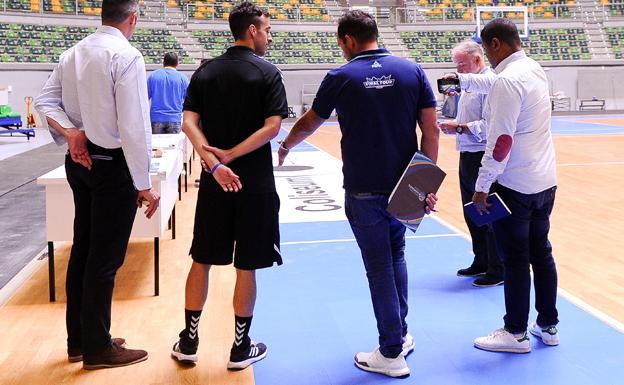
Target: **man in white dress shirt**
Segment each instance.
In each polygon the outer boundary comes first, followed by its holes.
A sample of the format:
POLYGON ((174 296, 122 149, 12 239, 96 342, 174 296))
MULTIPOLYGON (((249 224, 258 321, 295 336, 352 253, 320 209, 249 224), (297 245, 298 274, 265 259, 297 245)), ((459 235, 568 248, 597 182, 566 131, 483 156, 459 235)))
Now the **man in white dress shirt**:
POLYGON ((506 314, 503 327, 486 336, 474 340, 475 347, 485 350, 518 353, 527 353, 532 350, 527 331, 530 302, 531 276, 529 266, 533 272, 537 318, 529 327, 529 331, 547 345, 558 345, 558 314, 556 306, 557 284, 557 273, 548 236, 550 225, 549 218, 554 205, 556 186, 556 170, 555 155, 550 128, 551 109, 547 79, 545 73, 539 64, 525 55, 516 27, 510 20, 501 18, 490 21, 480 33, 486 55, 498 75, 492 84, 482 77, 471 84, 473 89, 489 93, 485 110, 488 130, 486 147, 472 200, 480 212, 488 211, 487 195, 496 191, 512 212, 510 216, 494 222, 495 238, 504 263, 505 295, 506 314))
POLYGON ((35 106, 46 118, 52 134, 57 144, 68 143, 69 152, 65 160, 67 178, 73 192, 75 211, 73 244, 68 265, 66 284, 67 301, 66 322, 68 337, 68 358, 70 362, 83 361, 83 369, 95 369, 130 365, 147 359, 147 351, 126 349, 124 338, 111 339, 110 332, 112 296, 116 272, 123 263, 137 207, 147 204, 145 214, 149 219, 159 206, 159 195, 151 190, 149 172, 151 153, 151 132, 145 66, 141 53, 128 42, 137 24, 137 0, 103 0, 102 5, 102 26, 60 56, 59 63, 36 100, 35 106))
MULTIPOLYGON (((468 91, 462 89, 455 119, 441 122, 439 126, 443 133, 456 136, 456 148, 460 152, 459 169, 460 188, 462 204, 466 204, 472 200, 474 189, 486 144, 486 123, 483 111, 486 102, 487 94, 468 91)), ((503 283, 503 266, 496 249, 493 231, 491 225, 477 226, 465 215, 465 220, 471 236, 474 258, 470 266, 459 270, 456 275, 463 277, 477 277, 472 284, 478 287, 490 287, 499 285, 503 283)), ((466 40, 454 47, 451 53, 458 74, 476 74, 494 77, 493 71, 486 65, 481 47, 472 40, 466 40)))

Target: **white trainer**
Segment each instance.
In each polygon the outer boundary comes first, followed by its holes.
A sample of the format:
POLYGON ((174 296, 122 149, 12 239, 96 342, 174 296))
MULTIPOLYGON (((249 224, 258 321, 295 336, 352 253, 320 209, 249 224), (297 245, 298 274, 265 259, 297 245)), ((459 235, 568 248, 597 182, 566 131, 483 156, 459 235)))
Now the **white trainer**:
POLYGON ((503 328, 496 330, 489 335, 484 337, 479 337, 474 340, 474 346, 477 348, 488 351, 499 352, 522 353, 529 353, 531 349, 530 341, 526 331, 518 338, 503 328))
POLYGON ((559 344, 559 339, 558 330, 556 326, 551 326, 544 328, 540 326, 534 321, 530 326, 529 330, 531 334, 537 337, 541 338, 542 342, 547 345, 551 346, 555 346, 559 344))
POLYGON ((414 350, 415 346, 415 341, 412 335, 408 333, 407 333, 403 340, 401 356, 406 357, 414 350))
POLYGON ((370 353, 366 352, 359 352, 354 356, 355 365, 359 368, 366 371, 380 373, 392 377, 404 377, 410 375, 410 370, 402 354, 395 358, 385 358, 377 348, 376 350, 370 353))

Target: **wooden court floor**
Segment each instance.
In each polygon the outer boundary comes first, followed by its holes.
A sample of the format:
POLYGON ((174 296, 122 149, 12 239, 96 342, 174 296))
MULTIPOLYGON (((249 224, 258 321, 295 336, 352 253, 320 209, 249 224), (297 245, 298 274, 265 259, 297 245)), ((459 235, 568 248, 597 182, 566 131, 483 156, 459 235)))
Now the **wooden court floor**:
MULTIPOLYGON (((231 297, 233 289, 234 273, 231 268, 214 268, 211 274, 211 292, 200 325, 199 363, 196 367, 183 368, 169 357, 170 348, 183 325, 184 283, 191 260, 187 255, 192 233, 196 191, 191 182, 188 191, 177 205, 177 240, 171 240, 169 232, 161 242, 161 296, 153 297, 152 262, 152 240, 131 241, 125 264, 119 272, 114 296, 112 330, 114 336, 127 338, 129 346, 148 350, 150 357, 146 362, 123 368, 95 371, 82 371, 80 365, 66 362, 64 316, 65 299, 62 287, 69 249, 69 245, 60 245, 56 252, 57 262, 57 303, 48 303, 46 266, 44 262, 0 311, 0 385, 43 384, 160 384, 254 385, 253 369, 232 373, 224 369, 233 337, 231 297)), ((624 136, 606 136, 556 137, 559 189, 552 221, 551 237, 558 266, 561 288, 620 322, 624 322, 624 254, 624 207, 620 201, 624 184, 624 136)), ((465 231, 461 208, 457 179, 457 157, 453 137, 441 137, 439 164, 447 171, 448 176, 439 194, 439 217, 465 231)), ((336 125, 325 125, 309 141, 338 158, 340 132, 336 125)), ((197 161, 192 168, 199 170, 197 161)))

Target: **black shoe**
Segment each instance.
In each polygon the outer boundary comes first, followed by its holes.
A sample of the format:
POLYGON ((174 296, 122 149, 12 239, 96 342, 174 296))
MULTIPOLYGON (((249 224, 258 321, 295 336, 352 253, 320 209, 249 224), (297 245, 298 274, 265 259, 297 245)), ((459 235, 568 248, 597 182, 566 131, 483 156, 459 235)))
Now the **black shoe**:
POLYGON ((194 364, 198 359, 196 354, 198 349, 199 339, 197 338, 193 340, 190 339, 186 336, 181 335, 186 334, 186 330, 185 330, 179 334, 181 334, 180 339, 174 344, 171 352, 171 356, 175 358, 180 362, 184 364, 194 364))
POLYGON ((483 276, 478 278, 473 282, 473 286, 480 287, 492 287, 500 285, 504 283, 504 280, 501 278, 496 278, 486 275, 483 276))
POLYGON ((474 277, 482 275, 484 275, 486 272, 485 268, 484 270, 475 268, 471 265, 470 267, 458 270, 457 275, 461 277, 474 277))
POLYGON ((230 370, 240 370, 244 369, 253 363, 257 361, 261 360, 266 357, 267 352, 267 348, 265 344, 261 343, 255 343, 251 340, 250 346, 245 350, 241 352, 237 352, 232 349, 227 367, 230 370))

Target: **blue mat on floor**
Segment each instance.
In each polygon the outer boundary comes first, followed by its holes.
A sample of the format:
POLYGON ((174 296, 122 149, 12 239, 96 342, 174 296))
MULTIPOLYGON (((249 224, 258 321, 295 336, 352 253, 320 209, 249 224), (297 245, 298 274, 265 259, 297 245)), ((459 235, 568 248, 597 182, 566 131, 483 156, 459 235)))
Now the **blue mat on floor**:
MULTIPOLYGON (((377 333, 366 279, 359 251, 355 241, 287 244, 298 241, 353 239, 347 222, 335 222, 282 224, 284 266, 258 271, 258 297, 252 334, 255 339, 267 343, 269 350, 268 357, 254 366, 255 384, 260 385, 356 385, 392 383, 428 385, 525 385, 618 385, 624 383, 624 334, 620 333, 563 299, 559 299, 561 346, 548 348, 535 338, 531 337, 532 353, 520 355, 479 351, 472 346, 473 339, 501 326, 504 309, 502 287, 478 289, 471 286, 471 280, 455 276, 456 270, 469 264, 472 258, 469 241, 461 237, 407 239, 406 254, 410 276, 409 291, 410 312, 408 317, 409 329, 416 341, 416 349, 407 359, 412 375, 402 381, 377 374, 364 372, 353 366, 353 355, 359 351, 369 351, 377 347, 377 333)), ((426 218, 416 235, 447 234, 452 232, 431 218, 426 218)))

